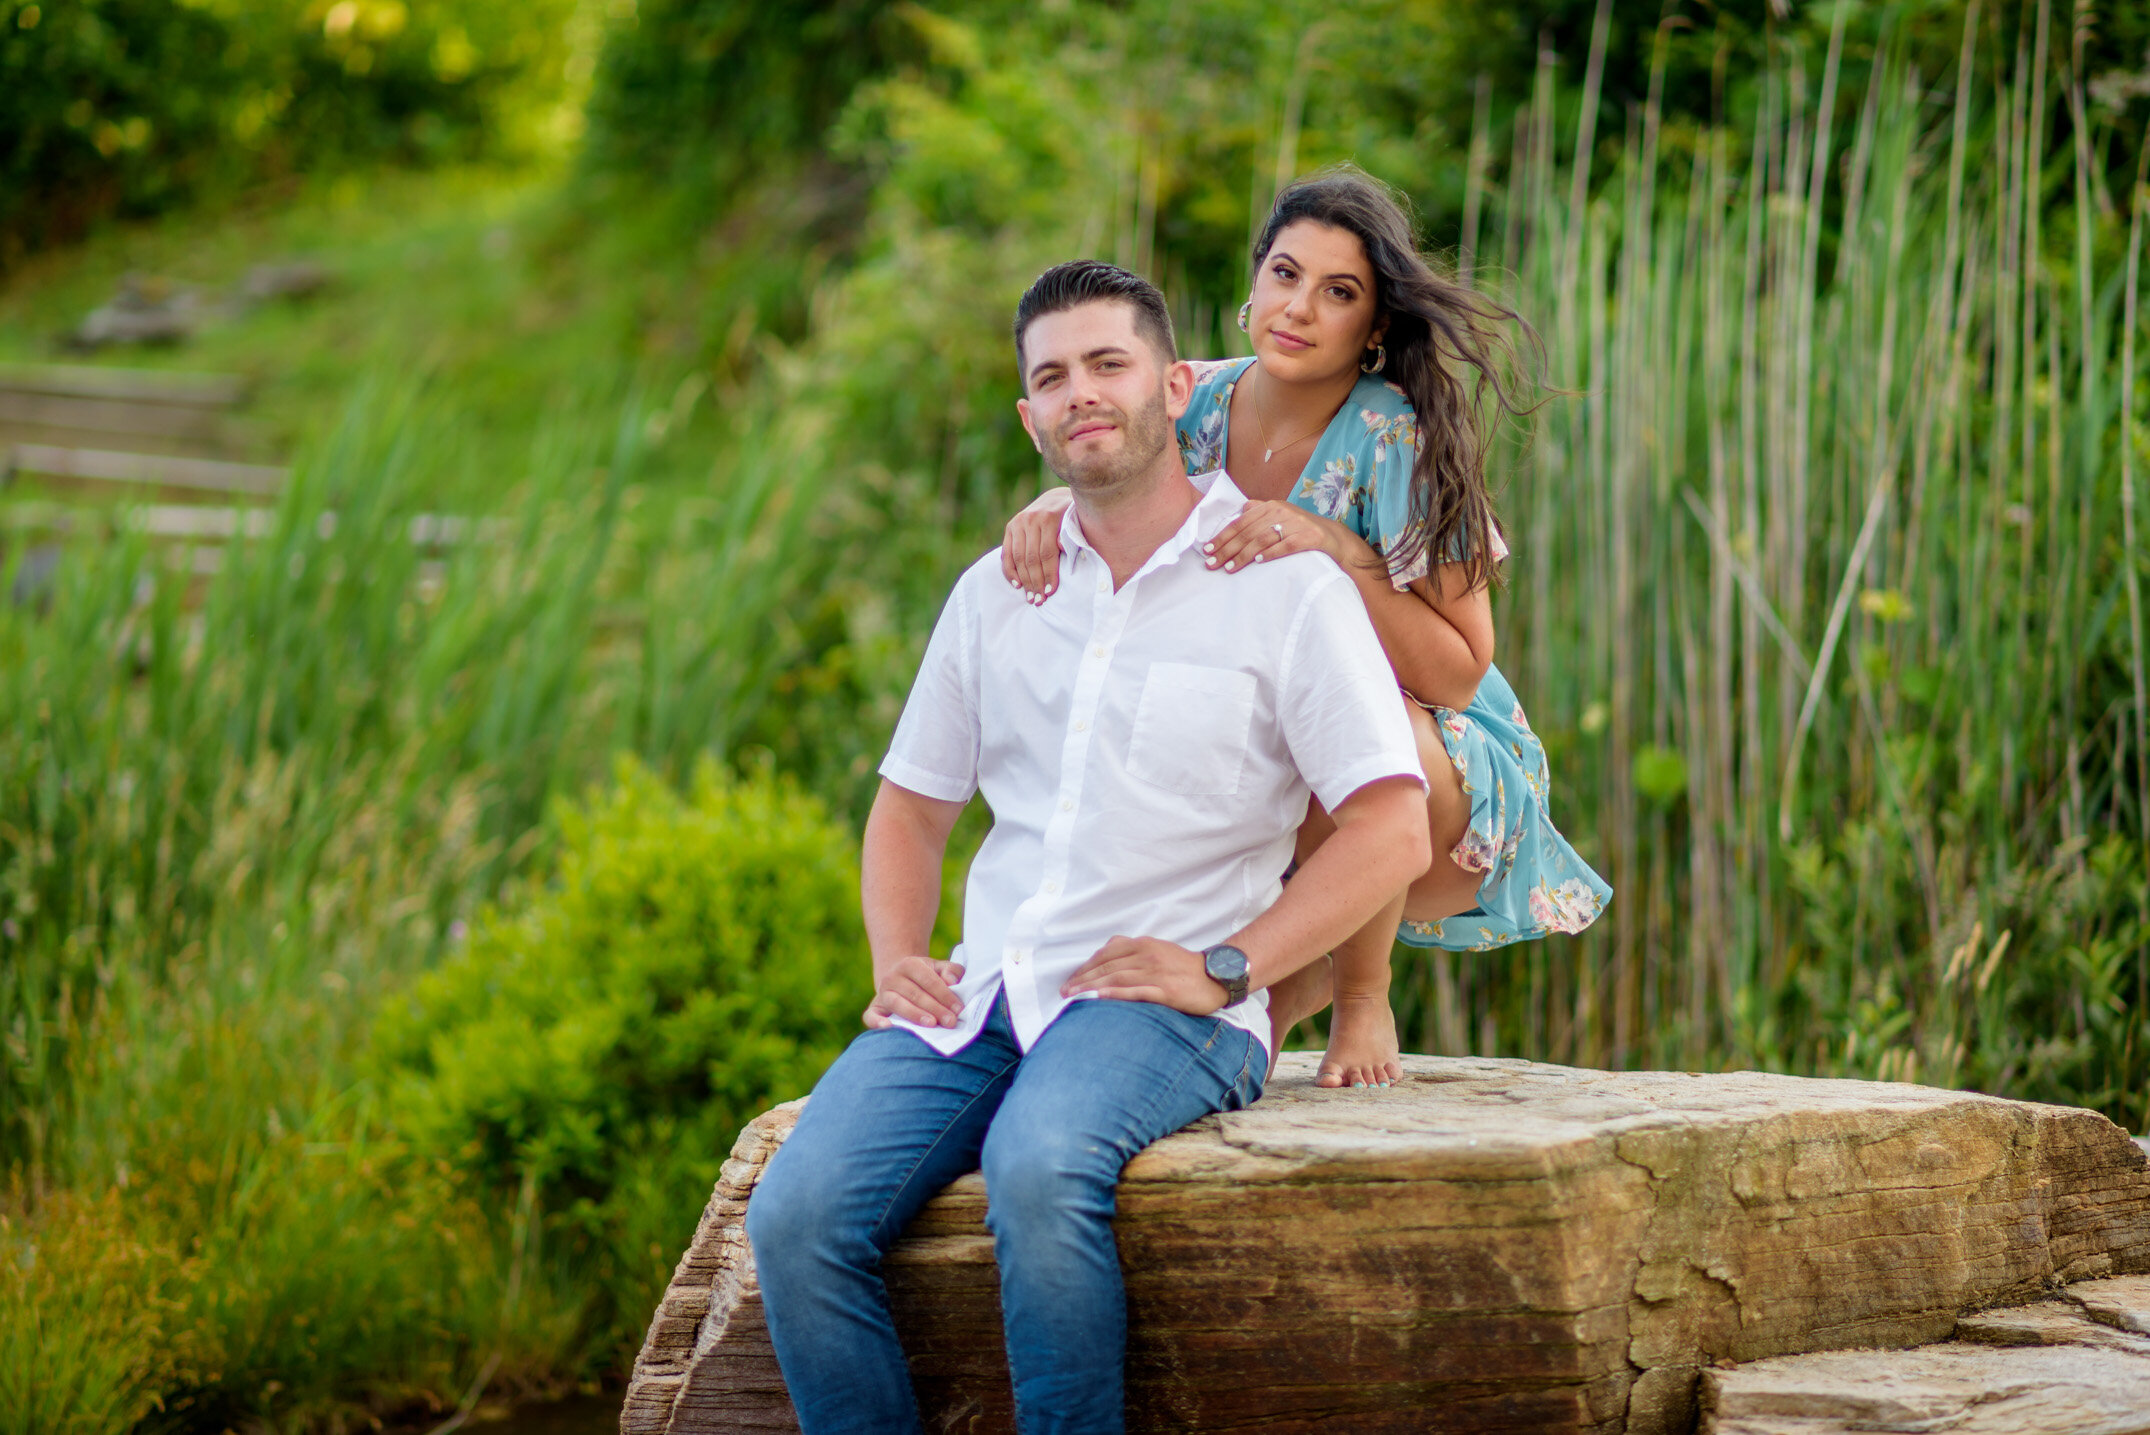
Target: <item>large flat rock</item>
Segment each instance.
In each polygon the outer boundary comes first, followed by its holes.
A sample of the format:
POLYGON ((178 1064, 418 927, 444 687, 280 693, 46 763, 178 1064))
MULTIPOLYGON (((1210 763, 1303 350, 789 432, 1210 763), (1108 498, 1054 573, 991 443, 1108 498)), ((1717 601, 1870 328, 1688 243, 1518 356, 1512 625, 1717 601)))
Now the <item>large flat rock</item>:
MULTIPOLYGON (((1255 1108, 1205 1119, 1144 1151, 1124 1171, 1117 1224, 1131 1311, 1131 1430, 1683 1432, 1695 1426, 1701 1373, 1716 1364, 1843 1347, 1909 1347, 1950 1337, 1960 1312, 2036 1300, 2058 1284, 2150 1271, 2150 1180, 2143 1151, 2099 1114, 1929 1088, 1757 1074, 1608 1073, 1505 1060, 1405 1057, 1406 1080, 1388 1091, 1334 1092, 1313 1088, 1314 1056, 1290 1053, 1255 1108)), ((797 1117, 794 1102, 757 1118, 743 1133, 652 1326, 628 1392, 622 1428, 633 1435, 796 1428, 766 1337, 741 1219, 758 1173, 797 1117)), ((954 1182, 924 1210, 888 1261, 891 1292, 930 1430, 1013 1430, 980 1176, 954 1182)))

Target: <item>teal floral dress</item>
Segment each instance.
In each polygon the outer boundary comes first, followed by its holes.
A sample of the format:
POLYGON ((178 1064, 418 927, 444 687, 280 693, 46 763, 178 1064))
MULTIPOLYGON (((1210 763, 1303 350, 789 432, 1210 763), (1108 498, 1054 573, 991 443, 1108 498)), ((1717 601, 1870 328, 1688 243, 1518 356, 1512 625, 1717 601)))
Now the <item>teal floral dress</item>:
MULTIPOLYGON (((1580 932, 1601 913, 1612 891, 1553 826, 1548 807, 1549 773, 1545 754, 1511 688, 1497 668, 1489 668, 1468 709, 1429 708, 1472 806, 1468 828, 1451 855, 1460 867, 1482 873, 1478 909, 1436 922, 1403 922, 1398 939, 1413 946, 1479 951, 1545 935, 1580 932)), ((1404 391, 1376 376, 1363 376, 1318 442, 1288 500, 1306 510, 1342 523, 1380 552, 1387 552, 1409 521, 1409 490, 1418 426, 1404 391)), ((1223 468, 1232 389, 1253 359, 1195 362, 1197 383, 1191 404, 1177 426, 1181 453, 1189 474, 1223 468)), ((1414 563, 1391 567, 1391 581, 1398 590, 1430 572, 1430 558, 1422 554, 1414 563)), ((1495 556, 1504 560, 1508 550, 1498 530, 1492 535, 1495 556)))

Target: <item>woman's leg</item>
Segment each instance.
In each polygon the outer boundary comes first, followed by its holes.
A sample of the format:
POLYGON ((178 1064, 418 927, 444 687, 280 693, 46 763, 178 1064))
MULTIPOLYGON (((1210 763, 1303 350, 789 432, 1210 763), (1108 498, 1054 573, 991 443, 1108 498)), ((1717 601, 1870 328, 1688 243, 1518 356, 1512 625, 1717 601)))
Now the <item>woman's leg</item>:
MULTIPOLYGON (((1332 997, 1331 959, 1325 954, 1267 989, 1272 1030, 1270 1046, 1272 1072, 1275 1057, 1297 1024, 1329 1007, 1332 997)), ((1296 836, 1294 864, 1303 865, 1312 853, 1337 827, 1317 799, 1309 798, 1307 814, 1296 836)))
MULTIPOLYGON (((1294 1025, 1334 1002, 1328 1049, 1317 1080, 1324 1087, 1371 1085, 1400 1079, 1400 1047, 1389 1002, 1390 959, 1398 923, 1404 916, 1427 922, 1473 909, 1481 874, 1458 866, 1451 855, 1468 826, 1471 804, 1431 715, 1414 703, 1407 703, 1429 789, 1429 818, 1435 856, 1429 871, 1332 952, 1330 962, 1316 961, 1270 989, 1273 1050, 1279 1050, 1294 1025)), ((1319 803, 1312 803, 1297 838, 1297 857, 1301 862, 1336 829, 1319 803)))
POLYGON ((1333 950, 1333 1006, 1328 1047, 1317 1077, 1317 1085, 1328 1088, 1385 1085, 1401 1078, 1400 1049, 1393 1013, 1389 1003, 1390 958, 1405 898, 1399 892, 1372 920, 1333 950))
POLYGON ((1407 703, 1423 768, 1429 784, 1428 807, 1430 833, 1434 858, 1428 870, 1407 889, 1401 916, 1416 921, 1436 921, 1474 909, 1478 904, 1478 890, 1485 873, 1458 866, 1452 855, 1468 830, 1472 804, 1431 714, 1415 703, 1407 703))

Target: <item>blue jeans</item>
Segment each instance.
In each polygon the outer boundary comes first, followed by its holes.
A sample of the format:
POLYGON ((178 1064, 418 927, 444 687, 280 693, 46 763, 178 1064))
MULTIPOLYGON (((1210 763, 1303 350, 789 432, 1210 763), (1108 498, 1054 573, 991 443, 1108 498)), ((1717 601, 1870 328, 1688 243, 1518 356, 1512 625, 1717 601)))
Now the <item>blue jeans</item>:
POLYGON ((1002 996, 980 1036, 954 1056, 943 1056, 906 1030, 884 1029, 859 1036, 822 1078, 791 1136, 773 1157, 750 1199, 746 1220, 775 1351, 805 1434, 921 1432, 922 1426, 880 1271, 881 1258, 923 1204, 955 1177, 983 1167, 999 1274, 1008 1358, 1022 1435, 1087 1435, 1124 1430, 1125 1301, 1112 1224, 1117 1179, 1125 1162, 1152 1142, 1213 1111, 1242 1108, 1259 1096, 1267 1065, 1261 1044, 1237 1026, 1147 1003, 1087 999, 1065 1009, 1026 1055, 1017 1049, 1002 996))

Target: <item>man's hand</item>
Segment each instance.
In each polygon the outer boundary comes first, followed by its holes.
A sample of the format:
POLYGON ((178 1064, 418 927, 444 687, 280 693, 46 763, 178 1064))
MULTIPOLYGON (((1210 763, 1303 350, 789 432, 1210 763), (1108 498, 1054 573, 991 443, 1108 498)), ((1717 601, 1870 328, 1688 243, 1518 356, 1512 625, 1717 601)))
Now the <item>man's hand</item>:
POLYGON ((1193 1016, 1210 1016, 1224 1007, 1225 988, 1207 975, 1202 954, 1158 938, 1113 936, 1062 987, 1063 997, 1090 991, 1103 998, 1159 1003, 1193 1016))
POLYGON ((910 956, 899 959, 881 975, 876 995, 861 1016, 865 1026, 876 1030, 890 1026, 892 1017, 901 1017, 922 1026, 952 1028, 960 1023, 964 1005, 953 989, 965 971, 961 965, 920 956, 910 956))

